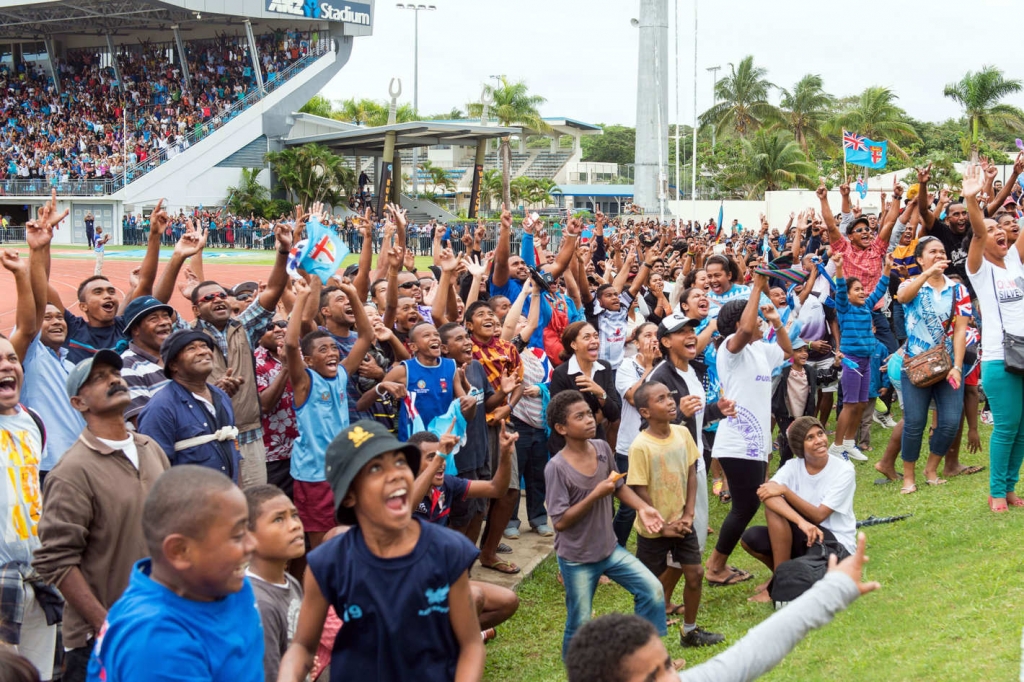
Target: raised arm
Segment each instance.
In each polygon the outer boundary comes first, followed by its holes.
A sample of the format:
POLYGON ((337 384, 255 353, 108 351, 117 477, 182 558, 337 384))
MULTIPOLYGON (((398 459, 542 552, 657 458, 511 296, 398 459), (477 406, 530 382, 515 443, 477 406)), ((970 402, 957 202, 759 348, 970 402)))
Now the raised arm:
MULTIPOLYGON (((506 315, 502 328, 501 336, 503 340, 510 341, 514 338, 523 309, 525 305, 525 301, 532 291, 533 287, 533 283, 532 279, 528 279, 524 284, 519 294, 512 303, 506 315)), ((529 336, 524 334, 523 338, 528 340, 529 336)))
POLYGON ((816 190, 816 194, 819 198, 823 221, 828 231, 830 243, 834 243, 842 240, 843 236, 840 232, 837 226, 828 201, 828 191, 825 185, 824 179, 822 176, 819 186, 816 190))
POLYGON ((446 322, 455 321, 449 318, 447 311, 453 275, 459 264, 459 260, 454 255, 451 249, 444 249, 438 254, 437 261, 442 271, 437 287, 437 291, 432 304, 431 313, 435 326, 439 327, 446 322))
MULTIPOLYGON (((50 247, 53 231, 36 221, 28 221, 26 225, 26 240, 30 248, 29 267, 30 282, 33 295, 33 304, 34 308, 33 323, 36 327, 32 336, 33 340, 44 318, 47 302, 48 279, 50 264, 50 247)), ((18 327, 23 324, 19 320, 18 327)))
POLYGON ((358 295, 353 285, 342 283, 339 288, 348 296, 350 301, 355 301, 352 306, 357 334, 357 339, 347 357, 343 359, 341 363, 350 377, 357 373, 363 360, 375 341, 375 337, 372 325, 361 302, 356 301, 358 295))
POLYGON ((758 327, 759 302, 761 294, 766 290, 767 278, 759 274, 754 274, 750 296, 745 307, 735 333, 726 342, 727 349, 734 354, 738 353, 748 344, 760 338, 758 327))
MULTIPOLYGON (((1017 180, 1021 173, 1024 173, 1024 150, 1017 155, 1013 166, 1013 170, 1011 176, 1008 181, 1004 183, 1002 188, 994 200, 990 201, 986 208, 986 215, 994 215, 1002 206, 1013 190, 1017 185, 1017 180)), ((993 165, 991 170, 998 172, 993 165)))
POLYGON ((382 245, 379 262, 383 261, 387 268, 387 284, 385 306, 382 317, 385 325, 389 328, 393 327, 397 311, 398 289, 397 282, 398 276, 403 260, 402 250, 396 246, 388 247, 382 245))
POLYGON ((362 242, 357 272, 352 282, 360 296, 359 301, 365 301, 368 295, 370 282, 370 274, 372 269, 373 243, 372 234, 373 226, 368 207, 364 216, 355 218, 357 228, 362 236, 362 242))
POLYGON ((549 271, 556 279, 564 273, 574 258, 578 241, 582 231, 582 224, 579 220, 573 219, 569 219, 563 231, 562 242, 554 263, 549 271))
POLYGON ((16 326, 9 339, 19 359, 24 361, 29 346, 35 337, 38 330, 35 301, 31 284, 29 259, 21 259, 17 251, 4 249, 0 255, 0 265, 14 276, 17 297, 16 314, 16 326))
MULTIPOLYGON (((296 306, 287 326, 284 342, 286 362, 286 370, 292 385, 295 409, 300 409, 305 403, 309 394, 310 382, 300 345, 301 328, 303 323, 303 314, 308 308, 307 303, 312 291, 309 281, 310 275, 303 279, 297 280, 295 285, 296 291, 296 306)), ((353 306, 354 309, 361 306, 353 306)))
POLYGON ((208 234, 206 229, 199 230, 189 217, 186 221, 186 230, 175 245, 170 259, 153 290, 153 296, 163 302, 169 301, 174 292, 174 288, 181 269, 188 259, 200 253, 206 246, 208 234))
POLYGON ((492 281, 495 286, 500 288, 507 284, 509 277, 509 269, 508 264, 511 253, 511 236, 512 216, 503 202, 498 239, 495 251, 492 281))
MULTIPOLYGON (((973 237, 969 246, 967 261, 967 273, 976 273, 980 270, 984 256, 985 247, 989 237, 985 217, 978 198, 982 185, 980 177, 980 170, 977 166, 972 164, 965 171, 963 175, 962 194, 966 202, 973 237)), ((1019 254, 1024 252, 1018 244, 1019 254)))
POLYGON ((267 282, 266 289, 260 294, 259 303, 265 310, 272 311, 276 308, 277 304, 290 280, 286 268, 293 237, 291 227, 284 223, 279 223, 274 226, 276 256, 275 261, 267 282))
MULTIPOLYGON (((127 304, 131 298, 149 295, 152 293, 159 261, 159 254, 161 239, 164 231, 169 224, 171 219, 168 213, 162 208, 164 199, 159 199, 150 218, 150 231, 145 255, 142 261, 139 278, 139 283, 134 292, 126 296, 123 305, 127 304)), ((166 303, 168 299, 158 299, 166 303)))
POLYGON ((925 168, 917 170, 918 187, 917 202, 919 214, 923 224, 925 232, 930 232, 938 215, 932 213, 930 209, 928 197, 928 184, 931 179, 931 170, 932 164, 930 163, 925 168))

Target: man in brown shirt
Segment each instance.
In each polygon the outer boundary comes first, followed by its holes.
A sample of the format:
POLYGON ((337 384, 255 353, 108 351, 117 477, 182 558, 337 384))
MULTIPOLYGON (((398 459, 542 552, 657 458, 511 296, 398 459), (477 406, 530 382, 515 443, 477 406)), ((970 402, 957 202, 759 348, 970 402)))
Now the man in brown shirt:
POLYGON ((112 350, 102 350, 77 365, 67 377, 67 390, 72 406, 82 414, 87 426, 44 481, 43 508, 38 530, 41 546, 34 555, 33 566, 48 583, 56 585, 66 599, 62 640, 66 649, 63 681, 84 682, 93 640, 103 624, 107 611, 127 587, 134 563, 148 555, 141 524, 143 504, 153 483, 170 465, 161 448, 149 437, 127 431, 123 414, 130 401, 127 385, 121 377, 122 359, 112 350))

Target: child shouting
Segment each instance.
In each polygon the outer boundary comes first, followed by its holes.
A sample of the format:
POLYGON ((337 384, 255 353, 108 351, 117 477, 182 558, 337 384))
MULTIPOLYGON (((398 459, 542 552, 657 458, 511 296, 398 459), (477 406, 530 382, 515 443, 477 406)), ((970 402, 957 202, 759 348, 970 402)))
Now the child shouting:
POLYGON ((178 465, 163 473, 152 487, 144 505, 141 522, 150 557, 136 562, 128 588, 111 608, 96 641, 88 671, 89 682, 133 682, 137 680, 203 680, 213 682, 260 682, 264 679, 262 630, 253 589, 245 575, 255 545, 247 527, 249 518, 245 496, 229 478, 214 469, 193 465, 178 465))
POLYGON ((596 423, 592 410, 580 392, 567 389, 555 395, 548 404, 547 417, 551 429, 564 437, 566 445, 549 462, 545 470, 546 505, 556 531, 554 545, 563 578, 566 596, 567 617, 563 641, 563 659, 574 632, 590 619, 594 594, 601 574, 606 575, 634 595, 636 613, 652 623, 662 637, 666 634, 665 602, 663 589, 657 578, 635 557, 617 543, 612 526, 612 494, 637 511, 640 522, 646 531, 653 534, 660 532, 664 522, 659 512, 636 495, 623 481, 615 466, 613 454, 607 442, 595 439, 596 423))
POLYGON ((304 597, 295 638, 281 662, 280 682, 301 682, 311 668, 329 606, 333 606, 344 623, 337 635, 331 659, 331 682, 346 680, 416 680, 422 682, 482 679, 485 650, 467 573, 479 553, 465 537, 413 516, 414 501, 411 496, 421 457, 418 447, 397 441, 380 423, 362 420, 341 431, 327 448, 325 472, 333 490, 337 520, 354 528, 310 551, 304 583, 304 597))

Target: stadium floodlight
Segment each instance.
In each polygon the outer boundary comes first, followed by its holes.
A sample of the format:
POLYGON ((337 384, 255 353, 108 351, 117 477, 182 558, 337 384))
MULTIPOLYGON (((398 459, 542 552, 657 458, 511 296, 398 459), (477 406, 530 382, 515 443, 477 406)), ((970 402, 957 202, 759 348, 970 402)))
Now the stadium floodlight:
MULTIPOLYGON (((406 10, 412 10, 415 12, 414 45, 414 94, 413 109, 418 117, 418 25, 419 27, 418 18, 420 11, 434 11, 438 8, 434 5, 430 5, 407 3, 396 3, 396 8, 406 10)), ((412 175, 414 196, 418 199, 418 175, 419 147, 413 147, 413 171, 412 175)))

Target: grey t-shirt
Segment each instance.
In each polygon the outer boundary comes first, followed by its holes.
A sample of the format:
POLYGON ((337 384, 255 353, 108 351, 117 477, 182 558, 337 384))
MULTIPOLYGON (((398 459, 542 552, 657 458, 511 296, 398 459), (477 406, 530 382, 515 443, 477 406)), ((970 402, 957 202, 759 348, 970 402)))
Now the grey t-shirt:
POLYGON ((302 587, 294 577, 285 573, 286 583, 281 585, 268 582, 247 571, 251 584, 255 593, 264 633, 264 668, 266 680, 277 680, 280 661, 293 637, 297 626, 298 617, 303 595, 302 587))
MULTIPOLYGON (((569 508, 585 499, 597 485, 612 473, 617 471, 610 446, 604 440, 589 440, 597 454, 596 472, 588 476, 575 469, 559 452, 545 466, 546 506, 550 517, 556 525, 569 508)), ((612 496, 608 495, 596 502, 587 514, 574 525, 563 531, 556 531, 554 546, 558 558, 579 563, 595 563, 608 558, 615 549, 616 541, 612 526, 613 510, 612 496)), ((624 479, 616 481, 616 490, 624 484, 624 479)))

